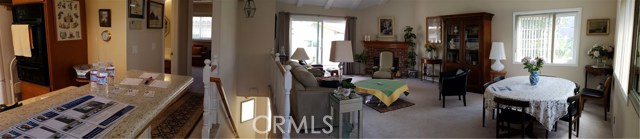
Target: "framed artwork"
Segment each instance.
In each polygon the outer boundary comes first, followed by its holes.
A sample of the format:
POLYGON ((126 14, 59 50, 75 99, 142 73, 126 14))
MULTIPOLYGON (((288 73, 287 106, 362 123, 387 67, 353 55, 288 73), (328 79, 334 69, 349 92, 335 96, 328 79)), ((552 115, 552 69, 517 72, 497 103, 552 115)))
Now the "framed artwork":
POLYGON ((99 9, 99 23, 100 27, 111 27, 111 10, 109 9, 99 9))
POLYGON ((147 19, 147 28, 154 29, 162 29, 164 24, 164 4, 152 1, 149 1, 148 5, 149 5, 147 13, 148 18, 147 19))
POLYGON ((55 0, 55 12, 56 24, 57 40, 59 41, 82 40, 82 22, 80 10, 81 6, 79 1, 75 0, 55 0))
POLYGON ((144 19, 144 13, 145 3, 144 1, 146 0, 129 0, 129 4, 128 2, 129 8, 129 17, 131 18, 135 18, 144 19))
POLYGON ((394 37, 394 31, 395 21, 393 17, 383 16, 385 17, 378 17, 378 37, 394 37))
POLYGON ((588 20, 587 21, 587 35, 608 35, 609 33, 610 20, 608 19, 590 19, 588 20))

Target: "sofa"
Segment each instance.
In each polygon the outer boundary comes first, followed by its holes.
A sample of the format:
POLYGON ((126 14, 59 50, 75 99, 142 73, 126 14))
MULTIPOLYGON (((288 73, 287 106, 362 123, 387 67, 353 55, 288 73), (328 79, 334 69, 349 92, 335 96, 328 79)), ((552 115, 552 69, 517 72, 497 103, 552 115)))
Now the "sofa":
POLYGON ((311 72, 310 73, 305 66, 301 66, 298 62, 293 61, 289 61, 285 63, 291 66, 291 71, 293 78, 293 86, 291 92, 291 109, 294 120, 298 125, 302 120, 302 118, 306 116, 306 123, 309 129, 310 128, 323 128, 328 126, 323 123, 323 116, 330 116, 330 106, 329 99, 330 95, 335 88, 328 88, 320 87, 318 82, 311 72), (312 127, 311 122, 311 116, 313 116, 314 125, 312 127))

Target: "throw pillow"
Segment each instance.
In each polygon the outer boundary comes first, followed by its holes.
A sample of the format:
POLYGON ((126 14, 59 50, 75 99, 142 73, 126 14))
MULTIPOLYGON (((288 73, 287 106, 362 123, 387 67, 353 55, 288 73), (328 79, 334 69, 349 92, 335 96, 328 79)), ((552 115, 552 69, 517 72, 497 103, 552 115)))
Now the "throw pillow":
POLYGON ((317 69, 309 69, 307 70, 315 76, 313 77, 323 77, 324 75, 325 74, 321 71, 317 69))
POLYGON ((319 85, 312 73, 311 73, 304 68, 300 67, 298 68, 292 69, 291 71, 294 77, 305 87, 318 87, 319 85))

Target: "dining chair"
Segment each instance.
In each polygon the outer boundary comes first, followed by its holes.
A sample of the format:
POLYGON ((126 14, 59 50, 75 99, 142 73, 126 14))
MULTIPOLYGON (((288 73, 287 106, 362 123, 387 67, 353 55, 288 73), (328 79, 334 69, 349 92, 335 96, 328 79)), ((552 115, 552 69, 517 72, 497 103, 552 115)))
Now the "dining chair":
MULTIPOLYGON (((492 81, 488 82, 483 85, 484 90, 486 90, 488 86, 490 86, 492 84, 502 80, 506 78, 503 76, 501 76, 496 78, 492 81)), ((485 127, 485 119, 486 111, 484 110, 485 106, 485 99, 486 99, 483 95, 483 102, 482 100, 483 106, 482 115, 483 117, 482 126, 485 127)), ((495 118, 495 109, 492 109, 492 118, 495 118)))
POLYGON ((581 102, 584 109, 584 103, 588 100, 590 99, 595 100, 599 100, 603 102, 605 106, 604 107, 604 120, 607 121, 607 112, 609 112, 610 102, 610 97, 609 99, 612 82, 612 77, 608 76, 605 81, 604 88, 604 90, 599 90, 587 88, 586 87, 581 90, 582 101, 581 102))
MULTIPOLYGON (((581 95, 579 94, 568 98, 567 100, 567 104, 569 104, 568 109, 567 107, 568 113, 564 116, 559 119, 562 121, 568 122, 569 135, 569 139, 573 138, 572 137, 572 132, 576 130, 576 137, 579 137, 579 129, 580 119, 582 111, 581 95)), ((554 126, 554 130, 557 131, 557 121, 554 126)), ((547 129, 546 134, 547 139, 548 137, 548 133, 549 131, 547 129)))
POLYGON ((443 109, 445 106, 445 96, 458 96, 459 100, 460 100, 462 96, 463 102, 465 107, 466 105, 466 100, 467 86, 468 74, 470 73, 470 69, 458 69, 453 71, 445 72, 441 72, 440 76, 441 75, 439 87, 439 99, 441 98, 443 109))
POLYGON ((497 97, 493 98, 497 105, 496 135, 497 138, 501 137, 509 137, 512 135, 511 131, 516 131, 521 133, 522 138, 524 138, 526 131, 526 127, 533 123, 534 118, 525 112, 526 108, 530 108, 530 103, 525 101, 514 100, 497 97), (510 124, 520 124, 521 129, 511 128, 510 124), (507 134, 500 135, 500 131, 502 129, 507 130, 507 134), (504 126, 505 121, 508 126, 504 126))

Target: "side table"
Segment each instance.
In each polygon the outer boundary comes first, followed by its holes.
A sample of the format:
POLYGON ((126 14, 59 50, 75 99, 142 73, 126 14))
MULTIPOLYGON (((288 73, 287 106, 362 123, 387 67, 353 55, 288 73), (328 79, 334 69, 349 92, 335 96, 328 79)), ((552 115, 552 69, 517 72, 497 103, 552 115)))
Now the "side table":
POLYGON ((439 77, 435 75, 435 66, 436 64, 441 65, 442 63, 442 59, 432 59, 422 58, 421 63, 421 74, 420 79, 423 80, 423 79, 426 80, 425 76, 426 77, 431 77, 432 82, 435 82, 435 77, 439 77), (431 65, 432 67, 430 73, 427 69, 427 65, 431 65))
POLYGON ((362 97, 352 92, 350 95, 349 99, 342 99, 342 95, 331 93, 330 96, 330 103, 332 110, 331 114, 333 118, 332 123, 335 128, 331 133, 333 137, 342 138, 351 138, 349 135, 355 131, 358 138, 362 138, 363 133, 362 124, 362 97), (347 114, 349 116, 343 116, 347 114), (346 117, 347 121, 344 121, 346 117))
POLYGON ((495 71, 491 70, 490 73, 490 80, 493 81, 498 77, 506 77, 507 72, 505 70, 499 71, 495 71))
POLYGON ((588 88, 588 76, 589 74, 594 76, 607 75, 612 75, 613 71, 613 69, 611 66, 599 67, 595 67, 591 65, 586 65, 585 68, 585 82, 583 88, 588 88))

